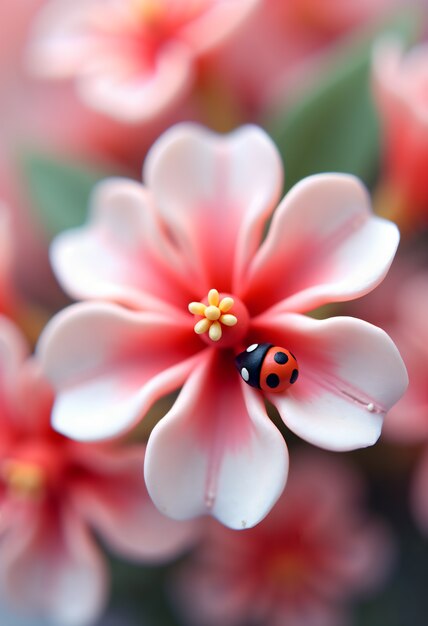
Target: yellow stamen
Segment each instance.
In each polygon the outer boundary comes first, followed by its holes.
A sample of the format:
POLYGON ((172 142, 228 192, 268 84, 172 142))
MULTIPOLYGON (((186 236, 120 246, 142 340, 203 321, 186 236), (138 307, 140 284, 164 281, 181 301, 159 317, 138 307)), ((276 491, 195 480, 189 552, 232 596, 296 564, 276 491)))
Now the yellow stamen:
POLYGON ((207 308, 205 304, 198 302, 192 302, 188 305, 188 309, 190 313, 203 316, 205 313, 206 308, 207 308))
POLYGON ((220 340, 222 335, 222 331, 220 322, 216 321, 214 321, 211 325, 209 329, 209 336, 212 341, 216 342, 220 340))
POLYGON ((197 334, 202 334, 208 331, 211 325, 209 320, 206 318, 204 318, 195 324, 194 329, 197 334))
POLYGON ((213 321, 215 321, 219 319, 221 315, 221 312, 217 306, 211 305, 206 308, 205 312, 205 316, 208 320, 213 321))
POLYGON ((215 289, 211 289, 208 294, 208 301, 209 305, 215 306, 217 307, 219 303, 219 292, 215 289))
POLYGON ((229 314, 225 314, 220 317, 220 322, 225 325, 231 327, 237 324, 237 320, 236 316, 229 314))
POLYGON ((188 306, 189 313, 203 317, 194 325, 194 331, 198 334, 203 334, 207 332, 210 339, 215 342, 219 341, 223 335, 222 325, 230 327, 235 326, 238 321, 236 316, 227 312, 231 310, 234 305, 234 299, 228 295, 220 300, 219 292, 215 289, 211 289, 208 294, 208 306, 201 302, 191 302, 188 306))
POLYGON ((224 313, 225 313, 230 310, 233 306, 234 302, 233 298, 229 297, 224 297, 221 301, 219 305, 220 310, 224 313))
POLYGON ((45 471, 38 465, 32 463, 10 460, 4 463, 1 473, 11 492, 15 495, 22 497, 38 498, 43 494, 46 478, 45 471))

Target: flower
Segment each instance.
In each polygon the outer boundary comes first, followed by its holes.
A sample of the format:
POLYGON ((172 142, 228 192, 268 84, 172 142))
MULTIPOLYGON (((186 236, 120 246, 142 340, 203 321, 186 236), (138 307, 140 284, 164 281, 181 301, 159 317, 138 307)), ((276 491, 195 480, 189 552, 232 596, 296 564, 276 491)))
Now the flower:
MULTIPOLYGON (((403 396, 392 409, 385 424, 384 433, 385 437, 396 445, 418 444, 422 448, 415 458, 416 466, 410 489, 410 505, 415 520, 423 532, 428 534, 428 395, 427 381, 428 357, 428 336, 426 320, 428 315, 428 274, 424 263, 417 250, 410 256, 407 250, 407 255, 399 257, 394 265, 393 270, 378 290, 364 298, 358 304, 353 302, 350 312, 354 314, 365 314, 368 319, 377 323, 381 322, 393 338, 404 357, 409 374, 409 385, 403 396), (388 302, 387 315, 380 305, 381 301, 388 302)), ((393 458, 397 458, 399 451, 395 450, 393 458)))
POLYGON ((72 442, 51 429, 50 414, 53 399, 51 387, 41 374, 38 364, 34 359, 28 359, 28 349, 18 329, 4 317, 0 317, 0 590, 5 599, 24 609, 58 624, 77 626, 92 622, 102 610, 107 599, 108 571, 89 529, 94 529, 113 551, 124 557, 149 561, 163 560, 174 556, 187 545, 193 537, 194 530, 191 525, 175 523, 159 514, 151 502, 139 477, 139 469, 144 456, 144 446, 126 447, 116 445, 95 445, 72 442))
POLYGON ((387 528, 377 520, 367 515, 362 500, 363 485, 359 475, 343 462, 320 453, 299 453, 294 457, 286 494, 279 501, 270 514, 259 526, 242 533, 236 533, 211 520, 206 525, 202 540, 188 560, 172 579, 172 590, 174 601, 186 618, 185 624, 201 626, 253 624, 299 626, 342 626, 349 623, 346 608, 351 599, 373 591, 383 582, 390 569, 392 552, 391 538, 387 528))
POLYGON ((428 277, 420 251, 416 249, 410 255, 408 250, 399 255, 387 277, 380 287, 363 298, 347 305, 347 313, 367 320, 384 328, 393 339, 404 359, 409 375, 409 385, 404 394, 389 412, 383 431, 386 438, 396 444, 408 444, 428 440, 428 393, 425 373, 428 362, 427 344, 424 340, 426 332, 425 316, 428 312, 428 277))
POLYGON ((426 86, 428 78, 428 45, 420 44, 404 54, 403 45, 399 40, 389 38, 380 40, 375 49, 373 64, 374 90, 383 134, 383 170, 379 195, 381 204, 385 204, 387 209, 403 223, 409 225, 426 220, 428 212, 428 185, 426 177, 426 165, 428 158, 428 101, 426 95, 426 86))
POLYGON ((266 414, 263 394, 244 383, 234 365, 235 355, 253 344, 268 343, 288 349, 296 356, 300 372, 299 381, 284 393, 265 393, 290 429, 311 443, 334 450, 347 450, 373 444, 379 436, 385 412, 400 398, 407 384, 407 374, 396 347, 382 330, 356 319, 340 317, 320 321, 301 314, 325 303, 355 298, 371 290, 385 276, 398 242, 398 231, 394 224, 370 214, 368 193, 354 176, 327 173, 307 178, 294 187, 275 211, 265 240, 262 233, 283 186, 281 162, 275 147, 263 130, 248 125, 227 136, 218 136, 195 125, 174 126, 157 141, 146 160, 144 171, 145 186, 123 179, 109 179, 95 188, 88 225, 59 235, 52 246, 52 262, 61 283, 73 297, 97 300, 73 305, 52 318, 41 337, 37 351, 45 372, 58 392, 53 412, 54 427, 68 436, 85 441, 116 436, 137 423, 155 400, 173 390, 183 387, 171 410, 151 431, 145 461, 145 475, 149 493, 162 512, 178 520, 209 513, 233 528, 251 527, 265 516, 284 489, 289 464, 284 439, 266 414), (218 307, 221 333, 199 332, 202 316, 213 322, 197 304, 218 307), (237 319, 234 325, 220 323, 223 311, 237 319))
POLYGON ((251 11, 258 0, 153 0, 51 0, 41 12, 35 26, 33 39, 28 58, 34 71, 51 78, 75 78, 80 95, 88 105, 118 120, 130 123, 142 122, 157 116, 166 108, 174 106, 192 83, 197 69, 197 60, 209 50, 213 49, 231 34, 251 11))
POLYGON ((259 115, 271 111, 272 107, 284 109, 284 102, 294 95, 301 82, 311 84, 319 71, 320 63, 327 53, 335 54, 333 50, 350 33, 368 26, 393 9, 397 0, 346 0, 286 0, 265 0, 257 5, 243 28, 226 42, 211 58, 213 70, 221 76, 223 82, 227 82, 228 90, 248 110, 259 115))

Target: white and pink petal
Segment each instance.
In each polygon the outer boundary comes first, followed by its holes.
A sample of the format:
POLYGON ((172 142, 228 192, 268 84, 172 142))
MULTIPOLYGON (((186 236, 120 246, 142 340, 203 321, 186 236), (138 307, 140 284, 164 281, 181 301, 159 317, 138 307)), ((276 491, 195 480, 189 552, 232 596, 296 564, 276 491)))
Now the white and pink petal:
POLYGON ((79 440, 94 440, 116 436, 132 427, 144 414, 151 404, 161 396, 181 386, 191 370, 201 345, 190 324, 158 315, 131 311, 116 305, 104 303, 85 303, 72 306, 55 316, 44 330, 37 348, 37 353, 45 374, 57 392, 52 414, 53 425, 61 433, 79 440))
POLYGON ((225 40, 241 26, 260 2, 260 0, 242 0, 239 2, 231 2, 228 0, 199 0, 199 2, 188 3, 187 9, 194 10, 195 14, 194 18, 187 21, 178 33, 179 38, 187 43, 195 54, 200 54, 220 45, 225 40), (192 8, 196 6, 196 11, 192 8))
POLYGON ((117 55, 113 58, 106 56, 77 79, 77 88, 82 98, 89 106, 122 122, 130 124, 146 123, 163 113, 165 109, 185 95, 193 80, 193 68, 191 55, 187 47, 177 41, 172 41, 163 46, 156 56, 153 66, 146 67, 138 62, 139 49, 135 50, 132 58, 117 55))
POLYGON ((276 311, 306 312, 328 302, 351 300, 368 293, 384 278, 394 257, 399 240, 398 228, 392 222, 373 215, 370 208, 370 198, 367 190, 357 178, 344 174, 318 174, 301 180, 286 196, 275 213, 267 236, 253 260, 240 294, 253 314, 258 314, 271 307, 276 311))
POLYGON ((227 292, 233 291, 249 260, 260 242, 265 221, 278 200, 282 185, 282 167, 279 155, 273 143, 260 128, 245 126, 229 135, 222 137, 193 124, 180 124, 169 130, 154 144, 145 162, 144 179, 156 200, 157 207, 170 232, 174 233, 180 254, 199 277, 200 298, 212 288, 227 292))
POLYGON ((189 300, 183 287, 185 269, 157 218, 151 194, 139 183, 127 179, 113 178, 104 181, 96 186, 92 194, 91 211, 88 223, 82 227, 67 231, 57 236, 51 247, 51 261, 59 282, 71 296, 80 299, 105 299, 117 301, 136 308, 165 311, 175 310, 175 305, 185 309, 189 300))
POLYGON ((354 318, 338 317, 321 321, 291 313, 274 316, 261 316, 253 325, 254 334, 261 341, 268 341, 288 348, 295 354, 299 365, 299 378, 285 393, 270 394, 269 399, 277 408, 286 425, 294 432, 307 441, 324 448, 334 450, 349 450, 373 445, 380 435, 384 416, 405 392, 408 382, 406 368, 394 343, 384 331, 368 323, 354 318))
POLYGON ((149 493, 161 512, 175 519, 182 520, 209 513, 229 527, 239 529, 252 527, 265 517, 283 491, 288 471, 288 452, 282 436, 267 416, 261 396, 240 382, 233 364, 233 354, 213 350, 189 377, 172 409, 154 428, 148 442, 145 464, 145 476, 149 493))
POLYGON ((178 522, 162 515, 156 508, 148 495, 144 481, 143 470, 145 451, 144 446, 135 446, 118 449, 102 449, 92 446, 85 446, 85 458, 82 457, 80 445, 79 456, 79 463, 89 470, 82 480, 77 480, 73 486, 72 496, 74 506, 91 527, 95 529, 111 549, 124 557, 152 562, 160 562, 177 557, 198 540, 198 525, 194 522, 178 522))
POLYGON ((46 2, 34 20, 32 27, 31 39, 27 55, 27 61, 31 70, 43 76, 58 78, 65 78, 73 76, 91 63, 105 47, 100 31, 108 27, 108 20, 113 18, 113 24, 117 28, 118 22, 124 19, 116 9, 113 15, 111 9, 114 3, 110 2, 110 11, 100 11, 100 0, 51 0, 46 2))

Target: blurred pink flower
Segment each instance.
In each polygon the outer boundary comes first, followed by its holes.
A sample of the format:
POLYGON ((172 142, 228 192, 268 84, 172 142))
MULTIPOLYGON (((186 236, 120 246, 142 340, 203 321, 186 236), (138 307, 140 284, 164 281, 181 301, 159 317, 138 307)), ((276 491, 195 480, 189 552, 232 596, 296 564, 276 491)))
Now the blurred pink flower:
POLYGON ((201 626, 241 626, 245 624, 262 624, 266 626, 337 626, 349 625, 347 606, 351 600, 376 589, 385 579, 391 567, 392 547, 390 533, 380 522, 368 516, 363 504, 361 478, 341 461, 319 453, 301 454, 294 457, 286 492, 269 516, 256 528, 240 533, 224 528, 213 520, 208 520, 201 543, 172 581, 172 591, 177 605, 186 618, 186 624, 201 626))
POLYGON ((428 366, 428 346, 425 340, 427 332, 426 320, 417 327, 414 320, 423 312, 428 315, 428 304, 426 295, 415 291, 422 288, 428 289, 428 275, 420 276, 410 279, 408 288, 399 290, 403 298, 413 296, 413 300, 406 300, 406 306, 411 306, 414 310, 409 314, 400 312, 395 324, 388 329, 399 348, 409 373, 409 385, 406 392, 391 412, 386 423, 385 435, 389 439, 397 443, 407 444, 421 442, 428 442, 428 390, 426 373, 428 366))
MULTIPOLYGON (((0 201, 6 203, 10 211, 15 252, 13 267, 16 289, 30 307, 38 306, 48 310, 56 310, 65 303, 52 276, 48 261, 47 244, 49 236, 44 225, 38 219, 38 209, 28 191, 26 178, 23 174, 22 157, 29 153, 58 159, 66 165, 75 160, 82 160, 107 171, 117 169, 130 175, 138 175, 146 151, 163 130, 179 119, 198 118, 197 107, 191 102, 187 102, 153 121, 139 126, 129 133, 129 126, 107 117, 85 106, 77 96, 72 85, 67 83, 41 81, 30 75, 25 65, 25 52, 34 16, 42 6, 46 5, 46 0, 27 0, 14 2, 0 2, 0 192, 0 201)), ((35 327, 30 333, 35 337, 35 327)))
POLYGON ((325 303, 355 298, 367 292, 382 280, 393 258, 399 234, 394 224, 371 214, 369 194, 357 179, 349 175, 323 174, 307 178, 294 187, 279 205, 265 239, 263 235, 266 223, 279 198, 282 182, 281 161, 275 147, 263 130, 249 126, 222 138, 194 125, 180 125, 168 130, 152 149, 143 168, 146 187, 127 179, 109 179, 95 189, 89 225, 58 236, 52 248, 52 261, 61 284, 73 297, 113 301, 76 304, 60 313, 48 324, 37 350, 46 373, 59 393, 52 413, 55 429, 76 439, 89 440, 115 436, 134 425, 160 396, 184 386, 172 409, 152 430, 147 448, 145 474, 150 495, 161 511, 180 520, 208 512, 233 528, 251 527, 264 517, 282 492, 288 470, 287 450, 282 436, 267 416, 262 394, 245 384, 234 367, 234 355, 254 343, 270 343, 287 348, 296 355, 300 370, 299 380, 288 392, 266 394, 291 430, 312 443, 333 450, 348 450, 373 444, 379 436, 384 414, 401 396, 407 384, 407 374, 396 347, 382 330, 356 319, 340 317, 319 321, 300 314, 325 303), (229 326, 233 315, 237 324, 229 326))
POLYGON ((387 421, 386 435, 395 442, 404 444, 421 442, 425 446, 417 463, 411 489, 411 505, 414 516, 421 529, 428 535, 428 388, 427 381, 428 359, 428 272, 420 268, 395 291, 394 297, 390 301, 390 305, 395 311, 394 323, 390 324, 391 332, 401 350, 409 372, 409 388, 391 412, 387 421))
POLYGON ((428 99, 427 95, 428 73, 428 44, 421 44, 405 53, 401 41, 392 39, 384 39, 379 42, 375 50, 373 64, 374 90, 379 111, 383 135, 383 165, 380 201, 386 210, 403 224, 412 224, 422 221, 426 222, 428 214, 428 182, 426 174, 426 165, 428 161, 428 99))
POLYGON ((351 305, 349 313, 364 317, 373 323, 381 323, 395 341, 405 362, 409 375, 409 385, 403 396, 391 410, 385 423, 384 432, 385 437, 396 444, 406 445, 413 444, 425 444, 425 450, 416 465, 416 472, 411 489, 411 504, 414 516, 421 528, 428 534, 428 388, 427 381, 428 359, 428 273, 417 256, 410 259, 408 255, 399 257, 392 270, 379 289, 351 305))
POLYGON ((417 463, 411 486, 411 506, 414 517, 422 531, 428 536, 428 388, 427 381, 428 359, 428 272, 419 270, 396 294, 396 302, 397 316, 395 330, 398 343, 403 352, 409 372, 409 388, 392 412, 388 422, 387 435, 396 442, 405 443, 420 442, 425 445, 417 463))
POLYGON ((359 27, 367 26, 396 4, 397 0, 306 0, 264 0, 258 4, 245 26, 218 51, 212 60, 213 69, 221 75, 223 81, 227 82, 228 90, 238 98, 245 107, 257 114, 290 96, 296 83, 313 78, 324 53, 329 50, 345 36, 359 27))
POLYGON ((43 4, 43 0, 25 0, 25 2, 0 2, 0 137, 0 200, 9 206, 15 252, 13 266, 16 288, 26 300, 58 309, 58 290, 50 271, 47 255, 47 236, 43 226, 39 223, 22 174, 22 157, 27 151, 65 155, 60 158, 66 160, 74 158, 95 159, 97 163, 118 163, 132 171, 138 161, 138 169, 149 143, 164 126, 141 130, 130 138, 128 128, 102 116, 84 106, 77 98, 71 86, 43 83, 29 76, 24 67, 24 53, 29 30, 34 15, 43 4))
POLYGON ((175 105, 192 83, 199 57, 219 44, 232 33, 250 12, 259 0, 94 0, 63 0, 48 2, 35 25, 33 42, 29 54, 31 64, 35 71, 49 77, 64 78, 75 77, 80 95, 88 105, 124 122, 138 122, 155 117, 164 109, 175 105))
POLYGON ((426 319, 428 319, 428 275, 419 254, 410 255, 408 251, 398 255, 390 272, 379 288, 362 298, 347 305, 346 312, 364 319, 385 329, 397 345, 406 365, 409 375, 409 384, 405 393, 390 411, 384 425, 384 435, 393 442, 405 444, 428 441, 428 389, 426 383, 426 372, 428 365, 428 357, 426 319))
POLYGON ((89 529, 94 529, 113 551, 127 558, 157 561, 174 556, 188 544, 194 531, 190 525, 174 523, 160 515, 151 502, 139 477, 145 448, 94 445, 72 442, 52 430, 49 422, 53 398, 50 386, 42 376, 36 361, 28 358, 28 348, 16 327, 4 317, 0 317, 0 587, 3 597, 23 610, 49 619, 56 624, 75 626, 91 622, 104 607, 108 589, 108 571, 89 529))

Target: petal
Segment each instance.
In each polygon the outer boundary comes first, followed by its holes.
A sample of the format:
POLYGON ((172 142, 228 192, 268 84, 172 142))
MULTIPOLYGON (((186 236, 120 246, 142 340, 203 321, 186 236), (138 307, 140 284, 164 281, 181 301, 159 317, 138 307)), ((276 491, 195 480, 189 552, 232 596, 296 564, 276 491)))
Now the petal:
POLYGON ((254 322, 254 336, 259 341, 266 341, 289 348, 296 356, 299 366, 299 377, 296 383, 284 393, 270 395, 269 399, 277 408, 287 426, 302 438, 318 446, 333 450, 350 450, 374 444, 380 435, 384 415, 406 390, 408 379, 404 364, 394 343, 384 331, 368 323, 354 318, 338 317, 321 321, 298 315, 283 314, 275 317, 263 316, 254 322))
POLYGON ((61 433, 79 440, 92 440, 115 436, 133 426, 156 399, 180 386, 192 368, 192 357, 200 348, 201 344, 189 325, 178 318, 173 320, 153 314, 130 311, 119 306, 101 303, 83 303, 68 308, 54 317, 44 330, 37 348, 37 353, 45 373, 57 391, 52 417, 54 427, 61 433))
POLYGON ((4 316, 0 315, 0 425, 1 429, 0 448, 0 454, 10 455, 11 438, 15 439, 17 432, 26 437, 44 434, 49 426, 49 417, 52 404, 52 390, 47 380, 43 377, 39 366, 35 360, 29 357, 29 347, 23 335, 17 326, 4 316), (29 398, 32 405, 29 408, 29 398))
POLYGON ((374 92, 381 111, 383 123, 387 122, 392 125, 391 130, 401 130, 403 123, 408 123, 411 134, 416 142, 422 139, 412 134, 425 130, 428 123, 428 116, 424 91, 424 83, 426 76, 426 66, 428 51, 428 46, 424 43, 414 46, 406 52, 404 42, 400 37, 389 34, 378 39, 373 49, 372 68, 374 83, 374 92))
POLYGON ((197 540, 197 525, 192 522, 176 522, 160 514, 152 502, 145 487, 143 472, 145 448, 141 446, 122 449, 98 450, 91 446, 85 447, 86 459, 79 458, 80 465, 87 465, 89 473, 74 485, 74 504, 81 515, 101 536, 114 551, 126 558, 149 560, 155 562, 173 558, 181 553, 197 540))
POLYGON ((36 512, 27 519, 11 527, 0 546, 0 580, 9 601, 26 610, 30 610, 32 615, 47 618, 49 622, 66 626, 83 626, 95 620, 103 610, 107 597, 107 571, 102 558, 87 530, 70 509, 60 513, 36 512))
POLYGON ((249 270, 246 282, 240 295, 254 315, 276 304, 275 311, 306 311, 328 302, 349 300, 360 296, 370 291, 384 278, 393 259, 399 240, 398 229, 393 223, 373 215, 370 210, 370 199, 367 191, 356 177, 344 174, 320 174, 303 179, 286 196, 274 216, 266 239, 257 253, 249 270))
POLYGON ((141 184, 125 179, 113 178, 98 184, 93 192, 91 213, 88 225, 62 233, 56 237, 51 248, 51 261, 58 279, 65 290, 75 298, 99 298, 113 300, 138 308, 157 310, 167 310, 176 305, 186 309, 191 295, 187 297, 182 288, 184 268, 163 231, 154 213, 152 198, 141 184))
POLYGON ((95 38, 88 35, 88 26, 91 22, 98 0, 75 0, 71 3, 67 0, 57 0, 44 3, 43 7, 36 16, 33 22, 29 49, 27 53, 27 62, 30 70, 43 76, 59 78, 65 78, 73 76, 91 58, 95 48, 95 38))
POLYGON ((229 36, 237 30, 243 21, 248 18, 252 11, 258 4, 260 0, 242 0, 239 2, 230 2, 227 0, 216 0, 213 2, 205 3, 207 8, 197 17, 186 24, 180 33, 180 38, 188 43, 192 48, 200 53, 220 44, 229 36))
POLYGON ((428 391, 426 383, 426 366, 428 362, 427 343, 424 339, 424 334, 419 334, 415 318, 411 326, 394 329, 394 338, 406 364, 409 376, 409 385, 405 394, 391 410, 385 424, 384 434, 390 440, 402 445, 412 443, 427 441, 428 437, 428 391), (409 338, 406 331, 410 331, 415 337, 409 338), (413 343, 410 339, 415 339, 415 346, 413 343))
POLYGON ((113 64, 111 58, 107 56, 102 64, 89 73, 85 74, 79 78, 77 85, 83 100, 90 106, 124 123, 144 123, 159 115, 185 93, 192 81, 193 75, 192 59, 188 49, 178 42, 170 42, 158 52, 154 68, 148 71, 135 65, 135 58, 115 58, 113 64))
POLYGON ((265 517, 283 490, 288 470, 288 454, 284 440, 266 414, 262 398, 242 383, 242 387, 233 364, 233 354, 213 350, 193 371, 171 411, 156 425, 150 436, 146 454, 145 473, 148 491, 160 511, 175 519, 188 519, 208 512, 230 528, 242 529, 253 526, 265 517))
POLYGON ((152 148, 145 162, 144 177, 146 183, 153 193, 160 212, 169 230, 174 233, 182 256, 202 281, 200 297, 213 287, 221 291, 233 291, 232 277, 236 282, 260 241, 265 220, 277 202, 282 185, 282 168, 280 158, 274 144, 260 128, 246 126, 224 137, 216 135, 200 127, 190 124, 181 124, 167 131, 152 148))

